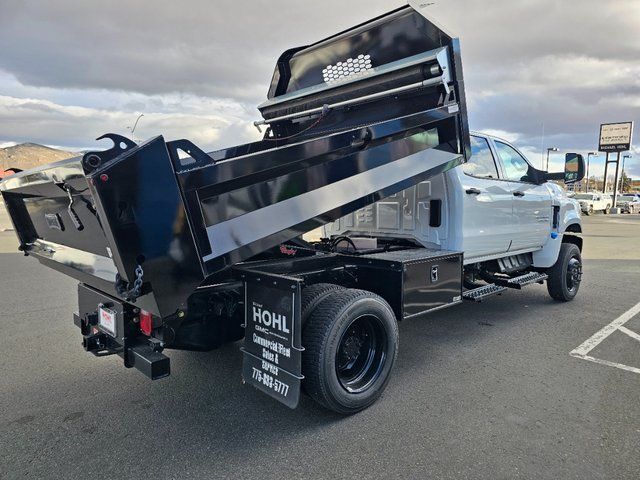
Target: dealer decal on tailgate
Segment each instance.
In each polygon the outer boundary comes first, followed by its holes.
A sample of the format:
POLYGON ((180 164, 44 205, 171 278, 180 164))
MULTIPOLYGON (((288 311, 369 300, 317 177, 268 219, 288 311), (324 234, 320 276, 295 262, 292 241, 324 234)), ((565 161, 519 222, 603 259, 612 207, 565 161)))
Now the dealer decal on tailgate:
POLYGON ((295 282, 275 282, 268 286, 263 282, 255 282, 250 279, 245 284, 246 305, 245 318, 246 323, 245 330, 243 373, 244 380, 290 407, 294 408, 298 405, 301 379, 301 364, 299 296, 300 288, 295 282))

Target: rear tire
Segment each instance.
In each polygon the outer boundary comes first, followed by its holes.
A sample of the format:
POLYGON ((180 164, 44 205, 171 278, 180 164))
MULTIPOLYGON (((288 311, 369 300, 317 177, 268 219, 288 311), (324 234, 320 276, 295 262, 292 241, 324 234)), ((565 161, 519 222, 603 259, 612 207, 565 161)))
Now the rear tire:
POLYGON ((547 271, 548 276, 547 285, 548 291, 551 297, 558 301, 565 302, 573 300, 577 294, 579 289, 582 277, 582 265, 581 252, 577 245, 570 243, 562 243, 560 251, 556 264, 547 271))
POLYGON ((606 215, 608 215, 610 213, 611 207, 608 205, 607 205, 603 213, 606 215))
POLYGON ((326 283, 317 283, 319 284, 314 284, 307 287, 302 291, 301 306, 301 324, 303 328, 310 314, 317 306, 324 299, 331 293, 344 288, 338 285, 326 283))
POLYGON ((329 292, 310 313, 302 335, 303 343, 302 368, 305 390, 315 401, 329 409, 344 415, 354 414, 370 406, 380 397, 388 382, 398 349, 398 330, 397 321, 391 308, 385 300, 370 292, 352 289, 340 289, 329 292))

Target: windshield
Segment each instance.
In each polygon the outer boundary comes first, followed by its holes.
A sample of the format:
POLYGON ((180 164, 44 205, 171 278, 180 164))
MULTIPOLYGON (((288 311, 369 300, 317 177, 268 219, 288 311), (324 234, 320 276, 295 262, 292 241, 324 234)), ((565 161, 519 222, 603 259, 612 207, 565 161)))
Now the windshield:
POLYGON ((587 194, 579 194, 574 197, 574 198, 580 200, 591 200, 593 199, 593 195, 587 194))
POLYGON ((621 196, 619 197, 619 201, 634 201, 636 197, 627 195, 625 196, 621 196))

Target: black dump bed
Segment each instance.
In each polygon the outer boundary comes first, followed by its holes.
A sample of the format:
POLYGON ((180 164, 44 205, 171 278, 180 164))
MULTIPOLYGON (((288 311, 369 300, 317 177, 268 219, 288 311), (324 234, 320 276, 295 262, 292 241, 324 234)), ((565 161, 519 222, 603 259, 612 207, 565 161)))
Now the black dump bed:
POLYGON ((264 120, 256 124, 268 127, 263 140, 207 154, 187 140, 166 142, 160 135, 138 145, 120 135, 106 134, 115 144, 110 149, 12 175, 0 184, 0 188, 20 241, 20 249, 44 263, 110 295, 137 300, 140 307, 162 317, 174 314, 201 283, 215 283, 231 266, 251 258, 293 238, 462 163, 470 152, 460 55, 457 41, 429 21, 418 7, 407 6, 317 43, 285 52, 278 60, 266 103, 259 107, 264 120), (136 277, 142 281, 140 291, 134 289, 136 277))

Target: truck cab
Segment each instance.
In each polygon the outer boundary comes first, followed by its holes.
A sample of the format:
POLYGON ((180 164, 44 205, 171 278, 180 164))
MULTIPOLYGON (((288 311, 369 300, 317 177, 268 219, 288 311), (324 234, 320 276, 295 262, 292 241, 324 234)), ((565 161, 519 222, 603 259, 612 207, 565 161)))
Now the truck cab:
POLYGON ((485 134, 471 132, 472 155, 468 163, 451 171, 448 177, 453 186, 452 196, 458 197, 454 200, 463 205, 458 231, 463 233, 454 237, 455 248, 465 252, 466 264, 507 256, 514 256, 531 253, 534 267, 550 267, 549 260, 544 257, 545 249, 553 248, 553 234, 558 238, 568 230, 577 233, 581 232, 580 208, 569 198, 561 187, 551 182, 541 182, 530 173, 535 170, 522 152, 505 140, 485 134), (557 224, 554 226, 554 214, 558 211, 557 224))
POLYGON ((470 132, 472 156, 466 163, 336 221, 326 226, 325 236, 352 235, 399 238, 417 241, 424 247, 464 252, 464 264, 470 267, 501 260, 501 265, 509 264, 509 269, 548 268, 555 264, 563 240, 570 240, 581 247, 580 237, 564 238, 565 234, 571 235, 582 232, 580 207, 577 202, 569 198, 562 187, 548 180, 561 178, 561 174, 549 174, 536 169, 518 149, 506 140, 478 132, 470 132))

